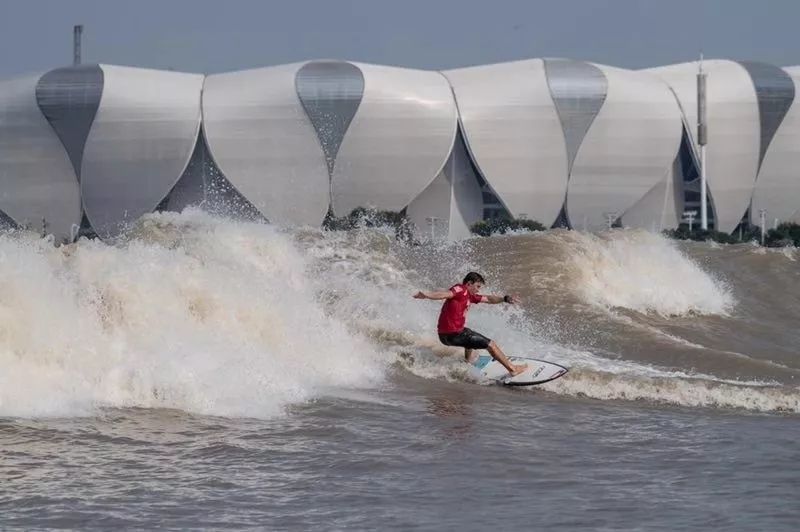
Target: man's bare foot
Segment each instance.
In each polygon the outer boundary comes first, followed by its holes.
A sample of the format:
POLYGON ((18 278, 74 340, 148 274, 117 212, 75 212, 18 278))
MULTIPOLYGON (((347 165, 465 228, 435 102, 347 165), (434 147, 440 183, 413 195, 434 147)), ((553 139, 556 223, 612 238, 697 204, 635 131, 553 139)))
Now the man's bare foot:
POLYGON ((510 372, 511 377, 518 375, 523 372, 528 368, 528 364, 524 364, 520 365, 513 365, 514 370, 510 372))

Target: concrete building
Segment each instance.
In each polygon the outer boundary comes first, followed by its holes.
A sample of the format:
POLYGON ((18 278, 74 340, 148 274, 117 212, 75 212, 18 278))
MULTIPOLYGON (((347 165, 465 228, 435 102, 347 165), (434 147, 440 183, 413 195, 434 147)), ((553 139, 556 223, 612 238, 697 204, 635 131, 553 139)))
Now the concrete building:
MULTIPOLYGON (((145 213, 201 205, 212 211, 291 225, 319 226, 327 215, 344 216, 358 206, 405 213, 420 237, 457 239, 468 236, 470 224, 492 215, 528 218, 547 225, 594 231, 611 225, 659 230, 677 227, 684 211, 699 206, 698 155, 694 140, 697 117, 696 62, 635 71, 568 59, 535 59, 436 72, 331 60, 320 60, 206 76, 99 64, 68 67, 0 82, 0 224, 44 230, 67 242, 82 230, 112 238, 145 213)), ((710 219, 717 229, 732 233, 742 221, 759 224, 764 210, 768 226, 800 218, 800 109, 794 101, 800 68, 781 69, 761 62, 705 61, 709 133, 707 164, 710 219)))

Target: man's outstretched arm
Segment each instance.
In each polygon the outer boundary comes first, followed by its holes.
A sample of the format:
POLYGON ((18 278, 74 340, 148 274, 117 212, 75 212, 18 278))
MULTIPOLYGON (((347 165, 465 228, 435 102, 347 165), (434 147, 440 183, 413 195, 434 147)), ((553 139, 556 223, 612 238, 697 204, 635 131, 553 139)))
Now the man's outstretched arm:
POLYGON ((507 303, 511 304, 515 304, 519 302, 518 298, 514 296, 510 295, 481 295, 486 298, 484 302, 491 304, 507 303))
POLYGON ((413 295, 413 298, 420 299, 443 300, 452 298, 454 294, 448 290, 446 291, 419 291, 413 295))

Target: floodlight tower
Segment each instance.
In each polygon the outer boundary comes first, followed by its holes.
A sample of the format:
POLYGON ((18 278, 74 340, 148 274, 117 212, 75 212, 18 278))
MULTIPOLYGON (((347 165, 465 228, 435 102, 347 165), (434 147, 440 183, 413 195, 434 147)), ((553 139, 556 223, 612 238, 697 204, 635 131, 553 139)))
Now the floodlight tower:
POLYGON ((701 229, 705 231, 708 229, 707 202, 706 150, 707 138, 706 105, 706 74, 703 70, 703 56, 701 52, 697 77, 697 113, 698 117, 697 130, 697 142, 699 146, 700 154, 700 201, 701 229))
POLYGON ((75 25, 73 29, 73 65, 77 66, 81 64, 81 38, 83 29, 83 25, 75 25))

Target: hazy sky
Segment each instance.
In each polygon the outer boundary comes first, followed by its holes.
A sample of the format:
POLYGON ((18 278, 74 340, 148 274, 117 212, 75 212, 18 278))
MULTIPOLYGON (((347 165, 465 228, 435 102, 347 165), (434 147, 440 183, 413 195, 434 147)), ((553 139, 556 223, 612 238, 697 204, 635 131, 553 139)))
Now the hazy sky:
POLYGON ((701 48, 707 57, 761 60, 783 66, 800 64, 800 0, 354 0, 304 0, 282 1, 230 0, 0 0, 0 77, 53 68, 72 63, 72 25, 84 24, 83 61, 210 73, 271 65, 315 58, 334 58, 429 69, 441 69, 534 57, 567 57, 631 68, 654 66, 696 59, 701 48))

